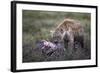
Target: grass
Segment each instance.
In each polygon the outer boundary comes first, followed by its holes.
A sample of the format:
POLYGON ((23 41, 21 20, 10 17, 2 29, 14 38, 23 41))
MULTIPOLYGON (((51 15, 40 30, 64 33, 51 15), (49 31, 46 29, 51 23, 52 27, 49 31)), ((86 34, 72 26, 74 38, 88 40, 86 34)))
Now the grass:
MULTIPOLYGON (((86 49, 85 47, 86 50, 80 50, 80 49, 73 53, 73 55, 71 59, 72 60, 74 60, 79 59, 77 60, 84 59, 90 59, 90 54, 91 56, 90 51, 91 50, 90 45, 91 30, 90 26, 91 27, 90 23, 91 21, 91 15, 88 13, 84 13, 68 12, 60 12, 44 11, 40 11, 28 10, 24 10, 22 11, 23 17, 23 38, 22 36, 23 40, 22 39, 23 43, 22 41, 23 45, 23 62, 37 62, 44 61, 44 56, 40 55, 40 52, 39 52, 35 50, 36 46, 35 46, 36 44, 35 43, 40 40, 44 39, 46 40, 50 40, 51 36, 51 35, 50 31, 55 29, 59 23, 63 21, 65 18, 69 18, 77 20, 79 20, 84 27, 86 35, 85 38, 85 45, 86 49)), ((67 58, 66 60, 68 60, 67 58)))

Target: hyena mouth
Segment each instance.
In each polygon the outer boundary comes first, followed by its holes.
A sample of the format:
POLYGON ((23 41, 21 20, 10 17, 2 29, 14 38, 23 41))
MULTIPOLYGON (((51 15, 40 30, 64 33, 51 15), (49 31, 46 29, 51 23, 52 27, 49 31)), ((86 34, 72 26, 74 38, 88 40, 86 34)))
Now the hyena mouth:
POLYGON ((54 43, 57 44, 60 42, 58 40, 54 40, 54 43))

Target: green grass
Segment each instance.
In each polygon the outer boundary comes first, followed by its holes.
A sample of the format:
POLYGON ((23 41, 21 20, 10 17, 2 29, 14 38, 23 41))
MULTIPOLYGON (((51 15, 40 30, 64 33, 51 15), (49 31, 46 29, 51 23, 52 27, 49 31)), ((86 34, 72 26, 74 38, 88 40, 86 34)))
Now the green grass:
MULTIPOLYGON (((37 56, 35 56, 35 54, 30 57, 29 58, 33 58, 28 60, 27 61, 28 57, 25 57, 27 54, 27 56, 30 54, 26 52, 28 51, 26 50, 30 51, 35 48, 35 42, 36 42, 43 39, 48 40, 51 38, 51 34, 50 31, 55 29, 59 23, 63 21, 65 18, 69 18, 77 20, 79 20, 84 27, 86 35, 87 38, 86 39, 88 43, 86 43, 88 48, 88 46, 91 46, 87 44, 90 44, 90 37, 91 33, 90 35, 91 28, 90 30, 91 24, 90 26, 91 22, 90 24, 91 20, 90 21, 91 17, 91 14, 87 13, 83 13, 69 12, 60 12, 40 11, 28 10, 24 10, 22 11, 23 17, 23 38, 22 36, 23 40, 22 39, 23 43, 23 57, 24 55, 23 59, 24 63, 26 60, 27 62, 32 61, 41 61, 41 57, 37 56), (29 47, 27 48, 26 46, 28 45, 29 47), (29 48, 30 47, 32 48, 29 48)), ((89 47, 88 49, 90 49, 89 47)))

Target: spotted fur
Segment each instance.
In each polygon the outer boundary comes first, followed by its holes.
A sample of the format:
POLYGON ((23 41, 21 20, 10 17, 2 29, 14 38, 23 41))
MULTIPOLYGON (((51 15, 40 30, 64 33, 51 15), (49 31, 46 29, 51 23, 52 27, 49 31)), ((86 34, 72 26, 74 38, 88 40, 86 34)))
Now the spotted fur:
POLYGON ((83 45, 84 37, 84 31, 83 27, 80 23, 80 22, 73 19, 66 19, 62 21, 56 28, 53 33, 54 42, 59 42, 63 41, 65 43, 65 47, 67 48, 71 48, 69 49, 74 48, 74 42, 76 41, 80 43, 81 43, 82 48, 84 44, 83 45))

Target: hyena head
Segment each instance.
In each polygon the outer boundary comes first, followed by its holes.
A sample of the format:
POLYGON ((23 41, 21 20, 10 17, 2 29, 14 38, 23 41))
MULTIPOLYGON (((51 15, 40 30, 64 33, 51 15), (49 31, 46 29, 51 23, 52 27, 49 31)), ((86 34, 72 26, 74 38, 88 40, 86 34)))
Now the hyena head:
POLYGON ((64 31, 63 29, 57 29, 53 31, 52 34, 53 42, 55 43, 59 43, 63 42, 63 38, 62 40, 64 31))
POLYGON ((67 42, 68 41, 72 39, 73 39, 72 30, 71 28, 68 28, 68 30, 66 30, 62 28, 59 28, 55 30, 52 35, 53 39, 54 42, 57 43, 64 42, 66 38, 67 42))

